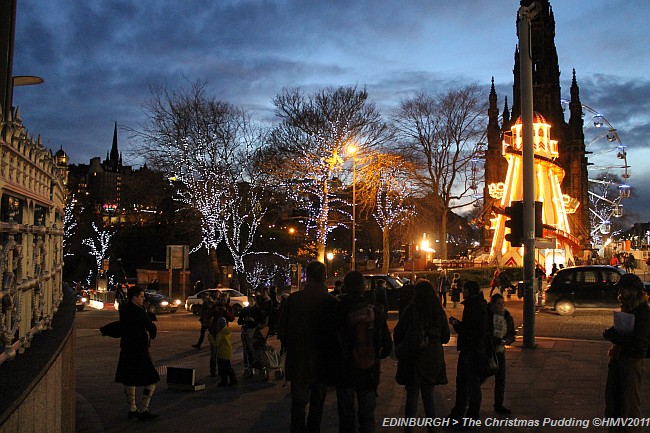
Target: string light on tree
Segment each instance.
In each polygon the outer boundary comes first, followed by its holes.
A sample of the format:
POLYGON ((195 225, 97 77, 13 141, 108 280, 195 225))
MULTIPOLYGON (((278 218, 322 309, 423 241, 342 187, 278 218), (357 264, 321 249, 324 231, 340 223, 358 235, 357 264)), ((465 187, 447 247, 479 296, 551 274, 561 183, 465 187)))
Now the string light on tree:
MULTIPOLYGON (((108 230, 100 230, 93 221, 92 227, 96 235, 95 237, 83 239, 81 243, 90 249, 90 254, 95 258, 97 266, 97 273, 101 268, 103 259, 107 258, 107 253, 111 239, 115 233, 108 230)), ((88 281, 90 281, 92 274, 89 274, 88 281)))

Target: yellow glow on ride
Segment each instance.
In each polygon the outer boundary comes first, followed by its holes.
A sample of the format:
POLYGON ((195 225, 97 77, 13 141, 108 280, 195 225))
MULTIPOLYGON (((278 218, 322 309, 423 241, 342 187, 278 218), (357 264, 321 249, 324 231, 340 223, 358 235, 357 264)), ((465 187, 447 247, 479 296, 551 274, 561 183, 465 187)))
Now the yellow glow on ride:
MULTIPOLYGON (((579 249, 579 240, 572 235, 567 214, 574 212, 579 205, 579 201, 562 193, 561 184, 566 172, 554 162, 559 156, 557 140, 551 140, 551 127, 540 113, 534 113, 533 129, 534 133, 534 146, 535 200, 542 202, 542 222, 544 226, 544 237, 552 237, 557 239, 557 247, 552 250, 538 250, 537 255, 540 261, 561 263, 567 265, 573 263, 573 253, 579 249)), ((502 144, 502 153, 508 163, 505 182, 488 185, 490 196, 498 200, 497 217, 490 219, 494 234, 489 259, 502 265, 523 265, 523 247, 513 248, 505 239, 508 230, 505 225, 507 217, 501 212, 513 202, 523 200, 522 124, 520 117, 508 132, 504 133, 502 144)), ((541 263, 545 266, 549 263, 541 263)))

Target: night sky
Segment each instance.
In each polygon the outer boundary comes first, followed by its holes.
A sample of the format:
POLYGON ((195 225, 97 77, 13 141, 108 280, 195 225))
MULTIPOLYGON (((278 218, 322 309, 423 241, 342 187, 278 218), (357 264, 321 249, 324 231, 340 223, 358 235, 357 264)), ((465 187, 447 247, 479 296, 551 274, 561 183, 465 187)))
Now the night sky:
MULTIPOLYGON (((386 118, 400 101, 422 90, 433 93, 474 82, 484 85, 487 92, 493 75, 501 109, 506 95, 511 102, 518 0, 196 0, 178 1, 156 0, 18 0, 14 64, 14 75, 38 75, 46 81, 43 85, 14 88, 14 104, 20 107, 23 121, 32 135, 41 135, 45 146, 57 151, 61 145, 75 163, 88 163, 92 156, 105 156, 111 145, 114 122, 134 129, 144 122, 143 103, 151 97, 149 85, 164 85, 176 91, 199 79, 207 83, 208 95, 251 110, 259 121, 275 122, 271 99, 285 87, 301 86, 307 93, 327 86, 354 85, 365 87, 386 118)), ((556 45, 560 64, 563 96, 568 98, 572 68, 576 70, 582 103, 602 113, 617 130, 627 148, 632 176, 629 181, 638 197, 625 202, 626 209, 638 212, 641 221, 650 221, 650 209, 642 204, 650 193, 650 142, 650 55, 648 47, 650 4, 646 1, 612 0, 551 0, 556 22, 556 45)), ((128 149, 135 145, 124 131, 118 131, 125 164, 142 164, 129 158, 128 149)), ((599 157, 598 165, 616 165, 615 152, 599 157)))

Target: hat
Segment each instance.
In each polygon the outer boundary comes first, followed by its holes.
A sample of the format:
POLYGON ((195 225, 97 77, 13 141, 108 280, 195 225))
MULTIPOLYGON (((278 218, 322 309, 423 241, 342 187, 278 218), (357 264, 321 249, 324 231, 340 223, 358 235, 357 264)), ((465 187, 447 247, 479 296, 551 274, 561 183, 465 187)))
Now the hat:
POLYGON ((217 322, 217 326, 220 328, 226 327, 227 323, 227 321, 225 317, 222 316, 218 318, 217 322))
POLYGON ((629 273, 622 275, 617 283, 618 289, 629 289, 633 291, 640 292, 644 292, 644 285, 638 276, 634 274, 629 273))

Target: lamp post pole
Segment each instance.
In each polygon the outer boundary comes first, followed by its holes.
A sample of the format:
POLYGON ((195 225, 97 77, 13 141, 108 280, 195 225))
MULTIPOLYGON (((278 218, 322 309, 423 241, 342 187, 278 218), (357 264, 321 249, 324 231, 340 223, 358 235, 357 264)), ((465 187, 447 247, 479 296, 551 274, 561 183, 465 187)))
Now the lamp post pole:
POLYGON ((521 6, 518 12, 518 28, 520 52, 521 102, 522 134, 522 163, 523 185, 523 232, 524 252, 523 263, 524 285, 524 296, 523 321, 524 325, 523 344, 527 349, 536 347, 535 338, 535 310, 534 289, 535 249, 535 180, 534 157, 533 101, 532 58, 530 39, 530 31, 531 21, 538 15, 540 6, 536 1, 529 6, 521 6))
POLYGON ((353 186, 352 209, 352 241, 351 264, 351 270, 356 270, 356 152, 353 156, 353 186))
POLYGON ((352 236, 351 247, 351 259, 350 270, 356 270, 356 156, 358 149, 353 143, 348 144, 346 150, 348 154, 352 156, 353 160, 353 168, 352 191, 352 228, 351 232, 352 236))

